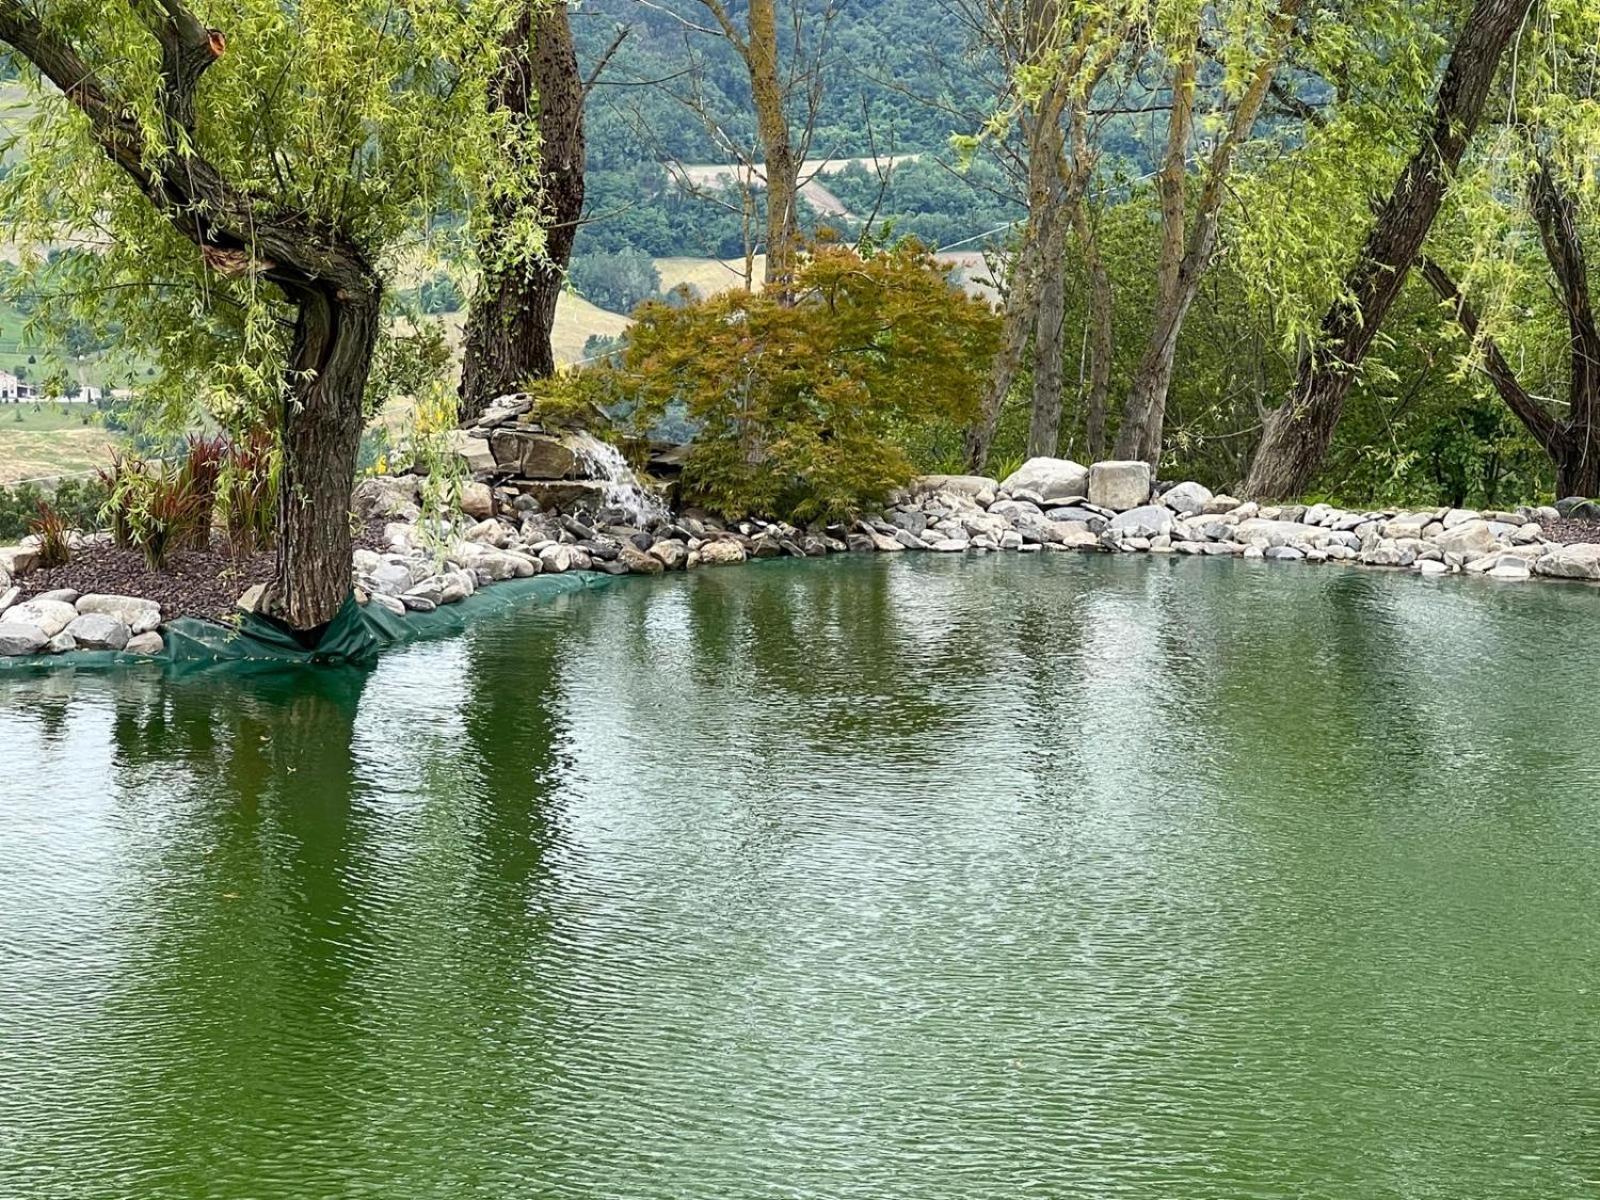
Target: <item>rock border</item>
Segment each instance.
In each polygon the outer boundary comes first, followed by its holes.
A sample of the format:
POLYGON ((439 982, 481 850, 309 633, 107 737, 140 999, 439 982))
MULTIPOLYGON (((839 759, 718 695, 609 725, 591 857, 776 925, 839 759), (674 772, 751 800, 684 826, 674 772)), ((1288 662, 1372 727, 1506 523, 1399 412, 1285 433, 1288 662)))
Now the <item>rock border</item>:
MULTIPOLYGON (((1070 460, 1035 458, 1002 482, 984 476, 924 476, 913 481, 885 510, 853 522, 800 526, 755 518, 729 522, 692 509, 644 530, 623 524, 625 513, 549 512, 520 490, 469 484, 459 520, 429 526, 422 518, 420 478, 404 475, 363 480, 354 491, 352 508, 364 520, 383 522, 383 550, 359 549, 352 554, 357 600, 398 615, 433 612, 502 581, 577 571, 653 575, 779 558, 818 558, 841 553, 930 553, 1063 552, 1176 554, 1404 569, 1427 577, 1465 573, 1513 583, 1537 578, 1600 582, 1600 542, 1561 542, 1542 536, 1545 525, 1593 516, 1580 501, 1503 511, 1432 509, 1347 510, 1328 505, 1263 505, 1213 493, 1198 482, 1156 485, 1145 463, 1107 462, 1085 467, 1070 460)), ((11 577, 30 568, 38 556, 27 544, 0 550, 0 656, 29 657, 91 650, 157 657, 164 651, 160 607, 140 597, 53 592, 23 600, 11 577)), ((257 611, 263 596, 258 586, 239 599, 242 610, 257 611)))

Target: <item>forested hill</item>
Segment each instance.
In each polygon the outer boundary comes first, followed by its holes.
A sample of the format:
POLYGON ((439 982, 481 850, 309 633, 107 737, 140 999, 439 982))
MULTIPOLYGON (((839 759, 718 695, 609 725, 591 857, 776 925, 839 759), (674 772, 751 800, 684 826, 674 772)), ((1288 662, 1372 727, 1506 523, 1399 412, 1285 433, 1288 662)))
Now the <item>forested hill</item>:
MULTIPOLYGON (((589 223, 580 238, 578 256, 629 251, 651 256, 736 257, 744 251, 743 223, 734 207, 682 193, 678 164, 728 164, 755 145, 748 75, 729 44, 701 30, 713 22, 700 0, 663 0, 659 9, 629 0, 596 0, 573 9, 573 24, 585 75, 627 29, 589 98, 589 223)), ((799 88, 791 106, 796 131, 811 123, 809 159, 916 153, 949 160, 951 135, 972 132, 994 101, 989 83, 968 52, 966 30, 939 5, 923 0, 841 0, 826 27, 815 13, 804 27, 799 52, 808 63, 821 52, 821 87, 814 117, 799 88)), ((902 167, 881 212, 900 230, 943 245, 995 227, 1019 214, 1003 197, 1003 182, 992 165, 978 164, 973 178, 963 178, 935 161, 902 167)), ((873 210, 879 181, 863 170, 829 186, 853 213, 873 210)), ((729 10, 737 22, 745 17, 742 0, 730 0, 729 10)), ((826 223, 854 233, 852 221, 835 217, 826 223)), ((785 58, 793 62, 791 34, 785 58)))

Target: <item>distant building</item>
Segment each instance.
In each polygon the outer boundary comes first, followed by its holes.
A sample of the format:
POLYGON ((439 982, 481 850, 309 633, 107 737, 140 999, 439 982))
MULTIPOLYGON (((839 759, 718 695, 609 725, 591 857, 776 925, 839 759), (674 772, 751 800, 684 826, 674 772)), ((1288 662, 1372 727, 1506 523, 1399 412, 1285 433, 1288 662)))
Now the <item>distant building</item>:
POLYGON ((16 375, 9 372, 0 371, 0 403, 19 403, 23 395, 24 387, 22 382, 16 375))

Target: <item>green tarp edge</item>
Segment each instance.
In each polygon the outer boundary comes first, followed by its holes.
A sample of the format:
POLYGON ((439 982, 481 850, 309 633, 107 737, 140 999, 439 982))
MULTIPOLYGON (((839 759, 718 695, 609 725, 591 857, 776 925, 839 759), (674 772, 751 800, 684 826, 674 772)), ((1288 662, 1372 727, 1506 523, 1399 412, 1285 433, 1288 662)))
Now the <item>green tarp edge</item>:
POLYGON ((177 619, 163 627, 164 652, 156 657, 119 652, 77 652, 58 656, 0 657, 0 673, 19 670, 35 671, 62 668, 95 670, 144 665, 178 668, 231 663, 265 663, 313 665, 368 662, 389 647, 458 635, 481 618, 608 584, 617 577, 590 571, 503 581, 481 589, 457 604, 440 607, 432 613, 410 612, 401 617, 375 605, 361 606, 351 597, 314 646, 307 648, 275 623, 241 612, 237 627, 191 618, 177 619))

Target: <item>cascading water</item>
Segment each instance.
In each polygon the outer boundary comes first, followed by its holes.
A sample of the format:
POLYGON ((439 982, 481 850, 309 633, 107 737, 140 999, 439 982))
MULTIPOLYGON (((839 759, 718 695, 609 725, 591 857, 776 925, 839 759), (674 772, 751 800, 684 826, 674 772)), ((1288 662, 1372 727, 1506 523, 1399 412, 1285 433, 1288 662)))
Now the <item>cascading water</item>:
POLYGON ((670 514, 658 497, 643 485, 618 448, 587 433, 575 433, 566 440, 577 456, 585 474, 605 485, 604 502, 605 507, 618 509, 626 515, 627 523, 642 529, 667 519, 670 514))

